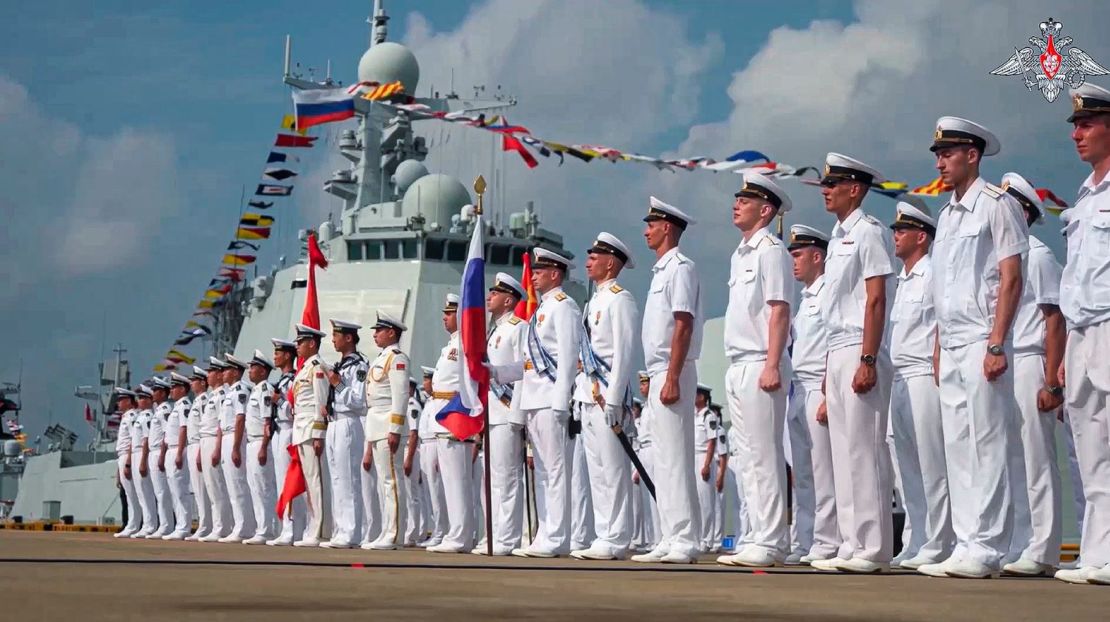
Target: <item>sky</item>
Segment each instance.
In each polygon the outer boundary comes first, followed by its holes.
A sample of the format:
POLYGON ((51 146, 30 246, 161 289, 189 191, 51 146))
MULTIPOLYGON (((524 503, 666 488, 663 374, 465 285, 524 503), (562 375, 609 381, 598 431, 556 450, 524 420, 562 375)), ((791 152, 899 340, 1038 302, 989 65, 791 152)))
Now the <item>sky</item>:
MULTIPOLYGON (((145 373, 164 355, 215 271, 239 215, 241 192, 257 181, 277 123, 292 107, 281 80, 284 35, 293 35, 293 59, 319 77, 330 60, 333 77, 349 84, 368 41, 370 0, 323 2, 306 15, 304 2, 39 1, 21 4, 0 26, 0 321, 7 329, 0 382, 23 378, 23 422, 32 438, 53 421, 86 434, 74 386, 95 383, 96 364, 122 342, 137 373, 145 373)), ((1076 158, 1069 136, 1067 97, 1050 104, 1018 80, 988 75, 1031 36, 1050 11, 1078 47, 1110 67, 1110 43, 1102 32, 1110 7, 1097 0, 1046 3, 976 0, 766 2, 629 0, 512 0, 444 1, 387 0, 390 39, 410 45, 422 67, 418 96, 453 87, 466 96, 473 84, 498 85, 521 102, 507 114, 539 137, 565 142, 601 144, 647 154, 721 157, 751 148, 793 165, 820 165, 828 151, 844 152, 875 166, 889 178, 924 184, 936 177, 928 147, 937 117, 950 114, 977 120, 1001 137, 1002 153, 985 161, 983 175, 994 181, 1012 169, 1070 201, 1089 170, 1076 158)), ((475 130, 423 125, 417 131, 434 145, 428 168, 467 180, 494 169, 502 182, 488 199, 512 212, 533 200, 547 228, 563 233, 569 249, 585 249, 600 229, 616 234, 636 249, 641 266, 622 279, 642 301, 652 260, 639 235, 649 194, 688 210, 700 222, 687 233, 684 248, 699 266, 708 317, 725 311, 728 256, 739 240, 728 213, 739 177, 701 172, 661 172, 645 165, 547 161, 530 171, 511 154, 491 155, 492 139, 475 130)), ((331 143, 339 126, 320 128, 325 140, 307 157, 294 200, 278 220, 258 265, 296 254, 296 230, 319 225, 336 204, 318 188, 339 164, 331 143)), ((831 229, 816 189, 786 181, 795 208, 786 220, 831 229)), ((1061 256, 1059 224, 1051 219, 1033 230, 1061 256)), ((893 216, 894 202, 872 195, 864 207, 883 220, 893 216)))

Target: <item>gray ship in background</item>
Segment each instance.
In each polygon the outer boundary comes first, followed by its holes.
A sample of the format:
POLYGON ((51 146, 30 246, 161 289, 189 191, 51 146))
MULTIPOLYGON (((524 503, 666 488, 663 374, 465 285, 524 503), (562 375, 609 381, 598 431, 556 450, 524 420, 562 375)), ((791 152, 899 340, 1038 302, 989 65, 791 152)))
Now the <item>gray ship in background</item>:
MULTIPOLYGON (((342 211, 314 228, 330 266, 316 274, 320 313, 325 330, 330 317, 372 326, 380 309, 403 319, 407 327, 401 345, 416 366, 433 366, 447 338, 441 319, 445 295, 458 292, 473 226, 475 197, 468 188, 471 183, 428 170, 424 163, 430 148, 407 114, 356 97, 357 129, 343 129, 335 146, 350 166, 334 172, 322 190, 341 200, 342 211)), ((102 365, 99 387, 78 387, 77 396, 96 404, 93 441, 84 451, 73 448, 78 435, 63 429, 52 451, 12 458, 22 476, 8 515, 23 520, 58 520, 105 525, 121 524, 122 508, 117 482, 114 446, 118 416, 109 395, 112 385, 131 385, 130 370, 120 346, 115 359, 102 365)), ((203 350, 220 355, 228 351, 249 360, 255 348, 270 353, 272 337, 289 338, 302 315, 307 282, 303 231, 299 261, 241 283, 214 312, 212 341, 203 350)), ((530 201, 503 218, 487 216, 486 249, 487 283, 500 270, 520 277, 524 255, 536 245, 573 257, 563 246, 562 236, 542 227, 530 201)), ((400 80, 407 94, 416 94, 421 70, 415 55, 406 46, 387 40, 387 16, 379 0, 375 2, 370 46, 359 61, 357 81, 385 84, 400 80)), ((443 97, 414 98, 438 112, 494 111, 515 105, 514 98, 464 99, 453 93, 443 97)), ((294 89, 335 88, 330 77, 315 83, 291 72, 291 45, 287 38, 283 81, 294 89)), ((567 292, 581 302, 587 292, 581 282, 571 282, 567 292)), ((361 340, 361 351, 371 358, 377 353, 371 338, 361 340)), ((328 339, 320 351, 326 361, 338 359, 328 339)))

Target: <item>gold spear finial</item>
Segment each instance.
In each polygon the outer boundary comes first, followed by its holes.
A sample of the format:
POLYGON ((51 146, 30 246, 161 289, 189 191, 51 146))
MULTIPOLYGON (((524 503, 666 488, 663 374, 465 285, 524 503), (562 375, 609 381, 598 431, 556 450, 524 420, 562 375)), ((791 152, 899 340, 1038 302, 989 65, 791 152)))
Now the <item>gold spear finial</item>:
POLYGON ((486 182, 483 176, 479 175, 475 180, 473 184, 473 188, 477 195, 478 199, 477 198, 476 214, 480 215, 483 211, 483 195, 487 187, 486 182))

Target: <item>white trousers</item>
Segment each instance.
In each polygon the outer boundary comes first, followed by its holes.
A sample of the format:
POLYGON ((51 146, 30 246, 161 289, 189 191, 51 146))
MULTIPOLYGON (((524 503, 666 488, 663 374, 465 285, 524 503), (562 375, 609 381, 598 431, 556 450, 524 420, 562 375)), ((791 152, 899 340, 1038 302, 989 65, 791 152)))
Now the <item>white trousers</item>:
POLYGON ((594 512, 589 470, 589 463, 587 459, 583 434, 579 434, 568 441, 568 449, 572 452, 570 473, 571 491, 571 549, 587 548, 597 538, 594 526, 594 512))
POLYGON ((475 548, 485 548, 486 542, 485 530, 486 500, 484 489, 485 481, 484 450, 480 449, 476 454, 472 454, 471 471, 471 489, 472 497, 469 505, 473 510, 474 540, 478 543, 475 548))
POLYGON ((839 556, 844 559, 858 558, 884 564, 892 559, 893 537, 892 511, 891 507, 893 484, 886 441, 890 390, 892 374, 889 358, 883 355, 876 364, 877 382, 869 392, 859 395, 852 390, 852 380, 860 364, 861 345, 854 345, 830 351, 827 358, 826 393, 831 448, 833 456, 837 516, 842 538, 839 556))
POLYGON ((491 492, 493 513, 493 542, 495 552, 508 552, 521 545, 524 506, 523 481, 523 450, 522 425, 507 423, 490 426, 490 439, 491 492))
MULTIPOLYGON (((422 479, 420 452, 419 447, 413 456, 412 468, 407 476, 402 473, 400 477, 406 503, 406 520, 404 528, 404 542, 406 546, 414 545, 423 539, 427 526, 425 503, 426 492, 422 479)), ((419 439, 415 442, 419 445, 419 439)))
POLYGON ((273 456, 269 449, 269 444, 262 438, 248 440, 245 458, 253 513, 256 524, 254 536, 269 539, 274 538, 278 531, 276 512, 276 503, 277 497, 273 456), (258 455, 264 446, 266 451, 266 464, 260 464, 258 455))
POLYGON ((166 454, 166 480, 173 511, 174 532, 181 534, 187 534, 191 532, 193 501, 189 484, 190 471, 188 463, 189 453, 187 446, 182 454, 182 465, 180 469, 176 465, 176 459, 179 447, 175 446, 168 446, 166 454))
POLYGON ((397 452, 391 454, 387 439, 381 439, 372 444, 372 462, 377 475, 374 499, 378 502, 381 521, 377 542, 382 543, 392 543, 398 546, 404 546, 404 529, 407 518, 407 503, 406 492, 400 481, 403 476, 403 447, 399 446, 397 452))
POLYGON ((330 487, 324 484, 327 477, 326 468, 326 446, 322 456, 316 456, 311 440, 297 446, 303 474, 306 485, 306 524, 303 534, 303 538, 309 540, 313 539, 322 541, 329 538, 331 521, 330 510, 330 487))
MULTIPOLYGON (((117 467, 118 479, 124 491, 128 510, 128 521, 124 526, 125 530, 133 533, 141 529, 142 516, 142 512, 139 499, 136 490, 133 479, 128 479, 125 475, 125 466, 130 457, 130 453, 126 454, 117 454, 117 467)), ((133 469, 133 478, 135 475, 135 469, 133 469)))
POLYGON ((1012 353, 1007 354, 1012 367, 993 382, 987 380, 982 369, 987 343, 983 341, 958 348, 941 349, 940 372, 940 398, 953 526, 956 537, 955 556, 972 560, 997 569, 1009 549, 1013 524, 1013 498, 1007 447, 1020 443, 1020 426, 1015 398, 1012 353))
POLYGON ((660 399, 660 393, 666 378, 666 372, 654 374, 650 379, 649 405, 652 415, 651 423, 654 439, 654 472, 660 518, 661 539, 657 552, 675 552, 689 556, 697 556, 701 541, 701 515, 694 473, 690 467, 694 460, 694 426, 695 408, 694 403, 697 384, 697 372, 693 361, 687 361, 679 378, 679 401, 665 406, 660 399))
POLYGON ((1086 501, 1082 530, 1080 556, 1084 566, 1102 567, 1110 562, 1110 355, 1110 321, 1069 331, 1065 356, 1067 409, 1070 418, 1086 501))
POLYGON ((555 417, 551 409, 524 410, 528 436, 532 444, 537 494, 538 531, 536 539, 530 546, 560 555, 568 554, 571 547, 571 485, 573 462, 573 450, 568 436, 567 419, 555 417))
POLYGON ((650 521, 645 515, 645 508, 646 502, 641 485, 637 482, 631 484, 631 504, 632 526, 631 549, 636 550, 640 550, 650 542, 650 521))
MULTIPOLYGON (((142 517, 142 530, 152 533, 159 528, 158 520, 157 503, 150 473, 152 460, 148 459, 148 475, 144 477, 140 473, 141 451, 132 450, 132 480, 142 517)), ((157 470, 156 463, 152 469, 157 470)))
POLYGON ((422 439, 417 455, 420 460, 421 469, 427 500, 429 521, 428 526, 431 542, 441 542, 447 532, 448 526, 445 493, 442 480, 442 476, 439 466, 438 439, 422 439))
MULTIPOLYGON (((159 469, 159 459, 161 451, 160 447, 151 450, 149 458, 150 466, 150 479, 158 514, 158 534, 167 535, 172 532, 174 526, 173 501, 168 482, 168 472, 172 465, 166 465, 166 471, 159 469)), ((167 455, 167 462, 171 461, 167 455)))
POLYGON ((1062 424, 1060 433, 1063 438, 1068 456, 1068 468, 1070 478, 1071 500, 1074 510, 1076 532, 1081 534, 1083 529, 1083 521, 1086 505, 1083 489, 1082 475, 1075 448, 1075 440, 1070 417, 1065 406, 1063 410, 1062 424))
POLYGON ((783 444, 787 402, 786 387, 792 370, 785 357, 779 370, 785 386, 776 391, 768 393, 759 388, 758 380, 765 366, 765 361, 734 363, 728 369, 725 376, 726 392, 732 425, 736 427, 738 443, 738 457, 742 464, 741 473, 751 529, 747 544, 758 547, 779 558, 787 556, 789 545, 789 532, 787 520, 786 461, 783 444))
MULTIPOLYGON (((286 476, 291 459, 288 449, 292 441, 292 427, 291 423, 278 423, 270 442, 271 456, 274 470, 275 490, 278 495, 283 488, 286 476)), ((300 540, 303 534, 306 518, 306 501, 304 495, 297 495, 285 510, 281 523, 278 539, 289 541, 300 540)))
POLYGON ((187 447, 186 458, 188 462, 190 488, 197 517, 198 527, 196 533, 200 536, 206 536, 212 531, 211 513, 211 502, 209 498, 202 469, 197 468, 197 461, 201 454, 201 443, 198 441, 194 443, 189 443, 187 447))
POLYGON ((745 542, 749 541, 751 529, 748 510, 743 489, 743 479, 741 475, 743 464, 737 455, 736 459, 730 458, 727 468, 729 472, 726 477, 726 496, 730 504, 732 524, 731 528, 735 536, 734 545, 734 550, 740 550, 745 542))
POLYGON ((232 452, 234 448, 234 432, 229 432, 225 430, 222 442, 222 468, 228 493, 228 497, 234 522, 230 535, 246 539, 253 537, 255 530, 255 523, 249 488, 247 482, 246 465, 249 460, 246 448, 242 447, 240 465, 236 467, 232 459, 232 452))
MULTIPOLYGON (((793 555, 803 556, 809 554, 814 545, 814 531, 816 516, 817 494, 814 481, 813 444, 807 419, 807 399, 811 393, 794 381, 787 402, 785 442, 788 448, 784 456, 791 467, 789 481, 791 492, 791 521, 789 533, 789 552, 793 555)), ((831 486, 828 491, 830 503, 835 507, 835 498, 831 486)), ((827 475, 831 482, 831 463, 827 475)))
POLYGON ((949 494, 944 432, 942 423, 939 391, 932 375, 901 376, 896 370, 891 392, 890 414, 897 468, 900 479, 907 524, 911 526, 909 539, 904 537, 902 557, 909 559, 917 556, 937 562, 947 559, 951 554, 955 545, 949 494))
POLYGON ((333 518, 332 541, 346 545, 357 544, 364 540, 362 530, 364 508, 361 464, 365 446, 362 420, 357 416, 340 415, 333 421, 329 422, 326 433, 326 457, 330 481, 331 513, 333 518))
POLYGON ((693 456, 693 469, 698 500, 700 519, 699 532, 701 536, 699 543, 699 551, 703 553, 708 552, 713 546, 714 519, 716 512, 716 496, 715 485, 717 468, 715 455, 709 456, 709 472, 707 480, 702 478, 701 473, 706 461, 707 453, 696 449, 693 456))
POLYGON ((631 546, 633 528, 632 502, 631 463, 622 446, 618 437, 608 425, 603 409, 595 403, 582 408, 582 420, 583 432, 581 438, 586 458, 593 512, 592 520, 596 536, 590 546, 596 549, 604 548, 613 554, 622 557, 626 555, 631 546))
MULTIPOLYGON (((219 463, 213 467, 212 460, 219 445, 217 437, 201 437, 200 449, 201 470, 205 483, 205 487, 210 501, 211 533, 221 537, 229 535, 233 525, 233 521, 227 489, 222 468, 219 463)), ((230 455, 223 454, 220 461, 230 461, 230 455)))
POLYGON ((437 438, 435 445, 445 505, 447 527, 441 544, 468 551, 474 546, 475 522, 475 513, 473 507, 473 495, 472 458, 473 444, 446 438, 437 438))
MULTIPOLYGON (((651 551, 661 542, 661 524, 657 501, 640 481, 639 489, 644 509, 644 546, 651 551)), ((656 482, 654 469, 656 447, 650 443, 639 448, 638 455, 645 470, 654 483, 656 482)))
POLYGON ((802 410, 800 414, 807 427, 810 447, 810 462, 813 479, 814 502, 813 541, 808 553, 820 559, 828 559, 836 556, 843 541, 837 517, 834 468, 829 426, 817 421, 817 412, 824 398, 819 385, 812 386, 796 382, 794 398, 802 410))

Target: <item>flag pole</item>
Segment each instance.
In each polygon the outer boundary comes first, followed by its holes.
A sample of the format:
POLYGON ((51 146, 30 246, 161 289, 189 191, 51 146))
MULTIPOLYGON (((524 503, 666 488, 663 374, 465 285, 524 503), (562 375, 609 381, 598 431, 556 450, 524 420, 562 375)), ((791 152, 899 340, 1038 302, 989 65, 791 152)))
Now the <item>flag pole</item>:
MULTIPOLYGON (((480 396, 483 406, 483 418, 484 422, 482 434, 483 438, 484 495, 486 500, 485 507, 485 529, 487 545, 486 552, 488 556, 493 557, 492 508, 491 479, 491 459, 490 424, 488 400, 488 389, 482 391, 480 396)), ((473 187, 477 196, 477 205, 475 209, 476 216, 481 216, 483 211, 483 195, 486 189, 486 180, 480 175, 475 179, 473 187)), ((480 217, 476 222, 476 226, 482 226, 480 217)))

